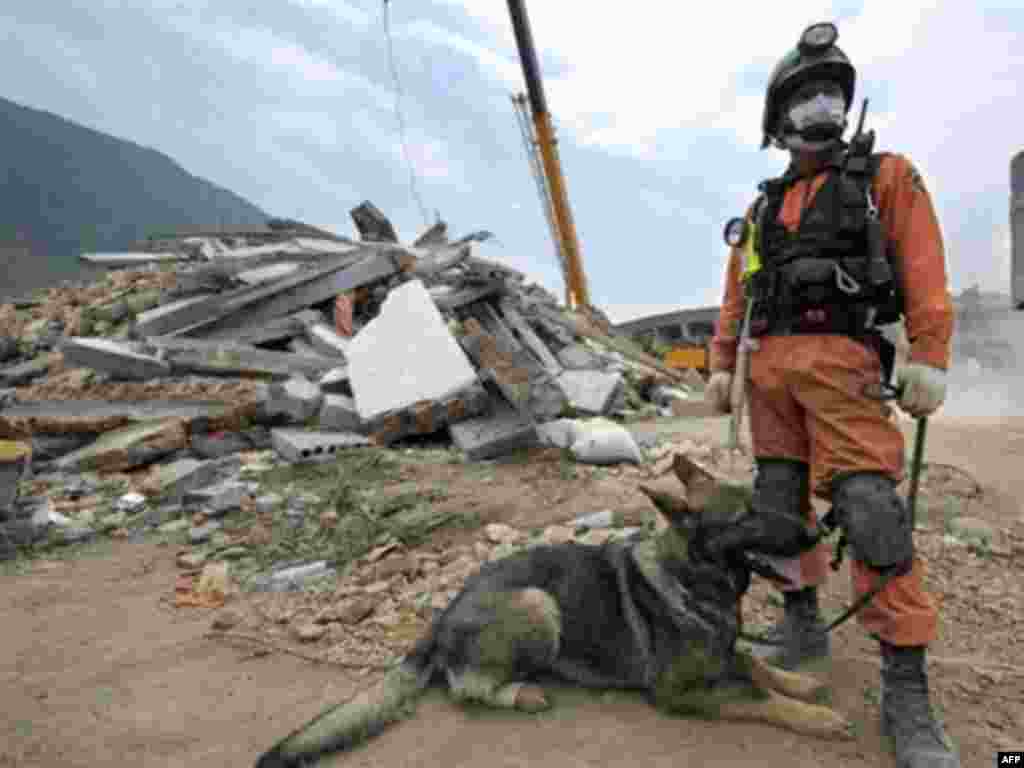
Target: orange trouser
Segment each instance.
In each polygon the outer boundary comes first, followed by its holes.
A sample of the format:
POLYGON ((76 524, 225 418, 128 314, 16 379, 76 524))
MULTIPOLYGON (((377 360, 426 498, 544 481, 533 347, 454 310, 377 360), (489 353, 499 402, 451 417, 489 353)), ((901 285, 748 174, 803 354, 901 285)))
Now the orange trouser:
MULTIPOLYGON (((750 357, 749 416, 755 457, 797 460, 809 464, 811 493, 829 500, 831 482, 839 472, 879 471, 899 481, 903 478, 904 441, 887 405, 862 394, 865 385, 879 380, 880 361, 875 351, 853 339, 839 335, 799 335, 762 337, 750 357)), ((935 637, 938 620, 937 605, 923 587, 924 565, 917 557, 909 573, 895 578, 856 615, 864 629, 895 645, 928 645, 935 637)), ((798 586, 818 586, 827 579, 831 551, 826 541, 799 558, 799 567, 786 570, 799 573, 798 586)), ((858 561, 851 561, 851 581, 855 598, 871 588, 879 574, 858 561)), ((811 521, 815 516, 808 499, 805 509, 811 521)))

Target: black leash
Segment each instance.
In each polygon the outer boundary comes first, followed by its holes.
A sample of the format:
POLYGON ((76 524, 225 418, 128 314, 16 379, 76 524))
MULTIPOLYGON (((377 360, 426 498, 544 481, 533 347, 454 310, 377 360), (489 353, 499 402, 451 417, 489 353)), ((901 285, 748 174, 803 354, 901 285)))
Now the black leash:
MULTIPOLYGON (((921 474, 928 418, 920 416, 917 420, 914 450, 911 467, 910 485, 908 491, 907 502, 912 531, 916 528, 916 506, 921 474)), ((853 616, 870 602, 894 578, 901 572, 897 569, 893 567, 883 574, 874 587, 855 600, 845 611, 826 626, 825 632, 831 632, 853 616)), ((865 389, 865 394, 880 400, 889 400, 897 398, 902 394, 902 390, 881 382, 877 387, 871 386, 865 389)), ((738 638, 761 645, 776 646, 782 645, 784 641, 763 636, 758 636, 740 631, 738 638)), ((833 533, 838 525, 831 510, 823 518, 825 530, 819 531, 815 537, 815 544, 833 533)), ((846 544, 845 533, 841 533, 836 546, 836 554, 829 566, 836 572, 841 564, 846 544)))

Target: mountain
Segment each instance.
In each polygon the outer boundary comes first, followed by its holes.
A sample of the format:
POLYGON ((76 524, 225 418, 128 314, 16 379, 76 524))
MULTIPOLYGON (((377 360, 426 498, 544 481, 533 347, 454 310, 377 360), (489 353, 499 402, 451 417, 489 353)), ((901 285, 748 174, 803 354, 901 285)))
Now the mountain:
POLYGON ((0 258, 4 259, 4 279, 0 294, 10 295, 76 276, 80 271, 78 256, 83 251, 121 251, 152 231, 204 225, 241 226, 264 225, 269 216, 244 198, 207 180, 192 175, 170 158, 155 150, 88 128, 45 111, 33 109, 0 98, 0 258))

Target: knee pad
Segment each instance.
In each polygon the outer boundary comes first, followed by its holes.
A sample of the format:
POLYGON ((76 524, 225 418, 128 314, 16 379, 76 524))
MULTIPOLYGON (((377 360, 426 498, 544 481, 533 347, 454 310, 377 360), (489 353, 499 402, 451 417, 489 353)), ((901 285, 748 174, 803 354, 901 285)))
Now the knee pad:
POLYGON ((837 519, 845 534, 854 558, 877 570, 897 569, 904 572, 910 568, 914 554, 911 522, 908 509, 897 493, 895 482, 886 475, 876 472, 864 472, 847 476, 834 483, 831 496, 837 519))
POLYGON ((717 539, 715 543, 724 548, 786 558, 796 556, 817 544, 818 537, 809 530, 804 512, 809 490, 809 467, 803 462, 778 459, 759 459, 750 512, 717 539))

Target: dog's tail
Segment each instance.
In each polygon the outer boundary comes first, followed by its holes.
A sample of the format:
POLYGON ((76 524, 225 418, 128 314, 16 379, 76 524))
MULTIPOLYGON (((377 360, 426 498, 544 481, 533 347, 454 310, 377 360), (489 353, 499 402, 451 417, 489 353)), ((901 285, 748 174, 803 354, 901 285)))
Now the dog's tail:
POLYGON ((314 764, 318 759, 329 754, 350 749, 382 732, 386 727, 406 715, 430 683, 435 667, 433 649, 434 645, 432 633, 417 644, 413 651, 396 667, 388 671, 380 683, 345 702, 327 709, 311 721, 286 737, 259 758, 255 768, 297 768, 314 764))

